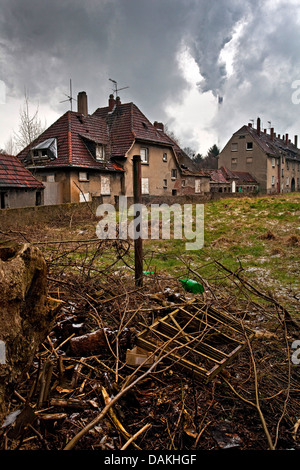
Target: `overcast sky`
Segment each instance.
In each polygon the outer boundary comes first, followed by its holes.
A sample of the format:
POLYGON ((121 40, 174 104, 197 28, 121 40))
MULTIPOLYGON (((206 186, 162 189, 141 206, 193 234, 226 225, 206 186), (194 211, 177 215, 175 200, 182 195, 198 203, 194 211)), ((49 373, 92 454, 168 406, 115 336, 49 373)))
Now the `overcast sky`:
POLYGON ((70 78, 74 99, 81 90, 87 91, 89 112, 106 105, 113 86, 109 78, 116 80, 119 88, 129 87, 119 92, 122 102, 133 101, 152 122, 156 120, 164 122, 178 137, 182 147, 188 147, 205 154, 210 146, 216 143, 222 148, 230 136, 243 125, 260 117, 264 128, 274 127, 276 133, 300 134, 300 106, 297 91, 300 87, 300 0, 72 0, 0 0, 0 148, 18 130, 20 109, 24 101, 25 90, 29 97, 32 113, 39 105, 39 118, 48 126, 69 109, 69 101, 61 103, 69 92, 70 78), (223 103, 218 106, 218 96, 223 96, 223 103))

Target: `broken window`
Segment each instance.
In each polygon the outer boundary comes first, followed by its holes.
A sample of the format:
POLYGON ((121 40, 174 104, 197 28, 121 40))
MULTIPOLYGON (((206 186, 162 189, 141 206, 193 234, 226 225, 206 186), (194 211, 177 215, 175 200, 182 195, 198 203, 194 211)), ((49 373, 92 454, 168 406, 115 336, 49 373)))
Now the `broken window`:
POLYGON ((97 144, 96 147, 96 160, 100 161, 104 161, 105 159, 105 150, 104 146, 97 144))
POLYGON ((177 177, 177 169, 172 169, 171 171, 171 175, 172 179, 176 179, 177 177))
POLYGON ((36 201, 35 205, 38 206, 40 206, 42 203, 42 198, 41 191, 37 191, 36 194, 36 201))
POLYGON ((253 150, 253 142, 247 142, 246 145, 246 150, 253 150))
POLYGON ((25 161, 38 161, 53 160, 57 158, 57 139, 55 138, 51 138, 45 140, 38 144, 33 147, 26 158, 25 161))
POLYGON ((163 161, 166 162, 167 162, 167 153, 163 153, 163 161))

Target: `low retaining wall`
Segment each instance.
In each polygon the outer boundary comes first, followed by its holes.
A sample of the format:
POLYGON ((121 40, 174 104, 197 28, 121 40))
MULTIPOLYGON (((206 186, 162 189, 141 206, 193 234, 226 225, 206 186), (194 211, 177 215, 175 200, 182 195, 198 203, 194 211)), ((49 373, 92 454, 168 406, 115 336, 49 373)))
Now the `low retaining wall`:
MULTIPOLYGON (((73 220, 93 217, 96 221, 96 210, 99 204, 106 202, 105 198, 97 197, 90 202, 76 203, 68 203, 56 205, 36 206, 12 209, 4 209, 0 210, 0 230, 8 230, 13 227, 14 230, 22 227, 31 225, 48 224, 59 221, 64 225, 70 225, 73 220)), ((155 204, 166 204, 170 205, 174 204, 203 203, 229 198, 238 198, 263 196, 259 194, 231 193, 216 193, 218 192, 199 195, 169 196, 152 196, 148 195, 142 197, 142 203, 146 205, 155 204)), ((133 197, 127 197, 127 207, 133 204, 133 197)), ((118 196, 115 196, 115 207, 118 208, 118 196)))
POLYGON ((99 201, 92 201, 94 202, 82 203, 69 203, 57 205, 37 206, 9 209, 4 209, 0 210, 0 230, 9 230, 12 226, 15 230, 25 226, 45 224, 57 223, 59 219, 62 223, 62 225, 70 225, 73 219, 77 219, 91 217, 95 217, 96 209, 99 204, 99 201))

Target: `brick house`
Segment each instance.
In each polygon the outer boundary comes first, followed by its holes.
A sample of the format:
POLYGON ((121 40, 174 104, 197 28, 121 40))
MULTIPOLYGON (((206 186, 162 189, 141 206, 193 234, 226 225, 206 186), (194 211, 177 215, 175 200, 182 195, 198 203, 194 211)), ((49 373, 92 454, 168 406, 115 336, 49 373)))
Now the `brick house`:
POLYGON ((234 133, 218 156, 218 168, 224 167, 234 172, 243 172, 250 173, 258 183, 259 189, 262 193, 280 193, 300 190, 300 151, 297 146, 297 135, 292 143, 287 134, 281 136, 275 133, 272 127, 269 134, 266 129, 262 130, 261 127, 260 118, 258 118, 256 129, 250 124, 244 126, 234 133))
POLYGON ((0 209, 12 208, 16 208, 39 205, 43 204, 43 195, 44 187, 42 183, 35 178, 29 170, 25 168, 19 160, 14 156, 0 153, 0 209))
POLYGON ((248 193, 252 194, 258 192, 258 183, 254 177, 248 172, 244 172, 232 171, 226 168, 222 167, 219 169, 207 169, 203 170, 210 176, 210 192, 233 193, 237 192, 244 193, 248 193))
POLYGON ((136 154, 141 155, 142 167, 142 191, 144 195, 164 196, 190 194, 202 194, 209 191, 209 177, 197 169, 193 162, 165 132, 163 124, 157 122, 151 123, 134 103, 121 103, 119 98, 109 97, 108 106, 97 109, 92 115, 88 114, 87 97, 86 92, 79 92, 77 112, 69 110, 27 147, 19 153, 18 157, 24 164, 45 186, 44 204, 50 204, 86 201, 99 196, 105 201, 113 201, 115 196, 122 195, 133 196, 133 186, 132 157, 136 154))

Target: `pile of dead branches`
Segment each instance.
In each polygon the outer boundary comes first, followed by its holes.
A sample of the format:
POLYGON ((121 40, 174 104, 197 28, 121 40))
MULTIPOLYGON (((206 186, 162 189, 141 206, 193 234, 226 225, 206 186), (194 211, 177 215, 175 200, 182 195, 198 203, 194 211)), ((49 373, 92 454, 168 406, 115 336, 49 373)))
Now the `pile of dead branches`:
POLYGON ((63 301, 63 306, 24 380, 12 393, 10 407, 0 432, 0 449, 59 450, 63 449, 116 450, 130 448, 148 450, 192 450, 230 448, 249 449, 282 449, 299 448, 299 366, 292 363, 292 344, 299 336, 298 326, 288 311, 280 302, 247 281, 241 270, 234 273, 216 262, 219 278, 224 277, 224 283, 212 284, 182 261, 185 274, 202 282, 205 289, 201 299, 242 322, 255 332, 255 338, 224 371, 207 384, 202 384, 171 361, 167 350, 159 351, 155 361, 148 367, 132 367, 126 363, 126 351, 134 346, 137 334, 144 325, 151 325, 155 319, 187 303, 195 296, 185 291, 176 277, 154 273, 145 276, 143 288, 135 288, 131 245, 125 242, 91 240, 60 242, 40 244, 49 267, 49 294, 63 301))

